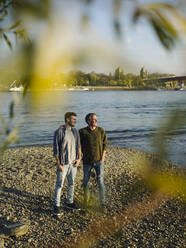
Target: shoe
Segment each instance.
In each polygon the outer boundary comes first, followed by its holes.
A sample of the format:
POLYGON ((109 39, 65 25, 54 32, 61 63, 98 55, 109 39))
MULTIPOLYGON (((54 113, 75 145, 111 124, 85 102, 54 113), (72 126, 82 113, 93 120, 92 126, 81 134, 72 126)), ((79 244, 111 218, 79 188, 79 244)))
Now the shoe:
POLYGON ((56 206, 54 206, 53 214, 56 216, 60 216, 60 207, 56 206))
POLYGON ((80 208, 77 203, 73 202, 74 203, 67 203, 66 206, 68 209, 76 210, 80 210, 80 208))

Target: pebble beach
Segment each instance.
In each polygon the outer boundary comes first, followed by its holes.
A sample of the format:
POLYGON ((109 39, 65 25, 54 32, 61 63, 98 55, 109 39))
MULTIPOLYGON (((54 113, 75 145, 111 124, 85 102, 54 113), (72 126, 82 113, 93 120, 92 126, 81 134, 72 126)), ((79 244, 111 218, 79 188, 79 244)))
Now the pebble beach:
MULTIPOLYGON (((185 202, 183 197, 177 196, 169 196, 148 186, 144 179, 139 172, 138 167, 142 161, 158 161, 157 156, 135 150, 109 146, 107 152, 105 166, 106 207, 103 212, 99 207, 97 196, 97 187, 95 178, 91 177, 91 195, 88 209, 83 206, 83 198, 82 179, 83 175, 82 164, 78 169, 76 178, 75 195, 75 200, 82 206, 80 211, 69 210, 65 209, 65 203, 67 188, 66 182, 62 191, 61 199, 61 215, 58 219, 52 215, 52 200, 56 177, 56 170, 55 161, 52 154, 52 146, 34 146, 32 147, 14 148, 6 150, 1 158, 0 163, 1 172, 0 181, 0 247, 14 248, 38 247, 42 248, 77 247, 107 247, 118 248, 123 247, 129 248, 174 247, 181 248, 185 246, 185 202), (3 229, 5 225, 16 223, 23 221, 29 223, 27 232, 23 235, 18 237, 12 236, 3 237, 3 229)), ((185 170, 175 167, 167 161, 164 161, 165 166, 164 171, 171 170, 185 177, 185 170)))

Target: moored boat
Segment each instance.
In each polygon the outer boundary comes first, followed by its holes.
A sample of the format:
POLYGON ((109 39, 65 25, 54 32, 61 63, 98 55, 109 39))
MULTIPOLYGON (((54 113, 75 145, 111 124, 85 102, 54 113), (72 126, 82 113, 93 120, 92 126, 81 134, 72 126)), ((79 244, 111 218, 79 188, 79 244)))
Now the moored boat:
POLYGON ((19 91, 19 92, 24 90, 24 87, 22 85, 18 86, 13 86, 16 84, 16 80, 14 80, 12 84, 10 86, 9 91, 19 91))

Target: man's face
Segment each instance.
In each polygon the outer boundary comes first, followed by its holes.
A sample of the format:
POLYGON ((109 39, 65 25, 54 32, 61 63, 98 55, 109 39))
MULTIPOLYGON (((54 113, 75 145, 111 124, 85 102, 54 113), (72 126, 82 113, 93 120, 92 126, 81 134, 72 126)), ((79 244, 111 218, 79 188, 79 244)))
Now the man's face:
POLYGON ((74 127, 76 124, 76 120, 77 120, 76 116, 71 116, 71 117, 67 119, 68 124, 72 127, 74 127))
POLYGON ((97 127, 97 116, 95 115, 91 115, 88 122, 88 125, 92 127, 97 127))

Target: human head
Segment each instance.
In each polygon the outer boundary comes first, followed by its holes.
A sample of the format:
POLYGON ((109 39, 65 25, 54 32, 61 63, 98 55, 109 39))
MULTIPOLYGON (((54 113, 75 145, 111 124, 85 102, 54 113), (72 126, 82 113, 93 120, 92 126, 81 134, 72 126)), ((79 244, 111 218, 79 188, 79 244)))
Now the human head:
POLYGON ((95 127, 97 126, 97 118, 95 113, 90 113, 86 115, 85 120, 88 125, 88 126, 95 127))
POLYGON ((65 123, 72 127, 75 126, 76 122, 76 120, 77 114, 73 112, 67 112, 67 114, 66 112, 64 116, 65 122, 65 123))

